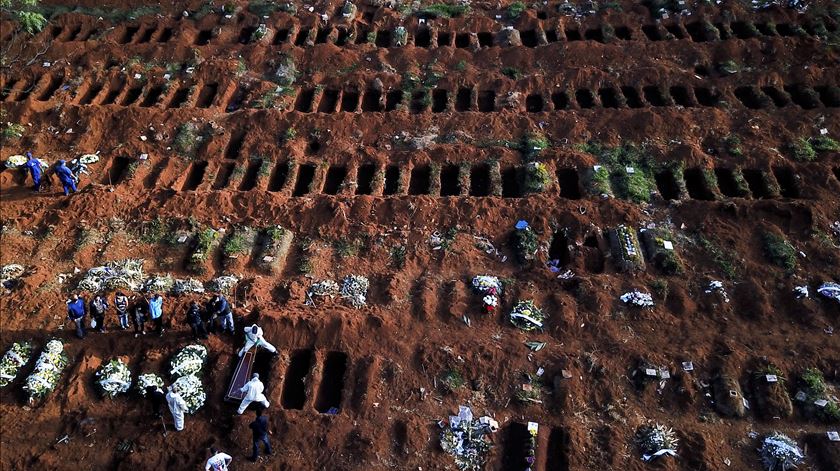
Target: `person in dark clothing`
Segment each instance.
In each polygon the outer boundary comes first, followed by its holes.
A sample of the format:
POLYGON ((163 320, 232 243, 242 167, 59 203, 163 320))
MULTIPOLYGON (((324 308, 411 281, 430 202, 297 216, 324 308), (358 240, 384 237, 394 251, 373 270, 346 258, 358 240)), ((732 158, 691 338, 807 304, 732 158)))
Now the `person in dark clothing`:
POLYGON ((105 317, 108 306, 107 300, 102 295, 96 295, 91 301, 89 305, 89 310, 96 324, 96 328, 100 332, 105 332, 105 317))
POLYGON ((191 328, 195 339, 206 339, 208 336, 204 328, 201 309, 196 301, 192 300, 186 314, 186 322, 191 328))
POLYGON ((167 404, 165 395, 162 389, 158 387, 152 386, 148 386, 146 389, 146 396, 150 401, 152 405, 152 411, 156 417, 161 417, 164 409, 162 408, 167 404))
POLYGON ((249 459, 252 461, 256 461, 259 455, 259 444, 263 442, 266 455, 271 455, 272 453, 269 437, 270 432, 268 428, 268 421, 267 417, 263 415, 263 408, 259 406, 256 410, 256 417, 254 421, 249 424, 249 426, 252 430, 253 438, 253 451, 252 455, 249 459))
POLYGON ((133 313, 132 320, 135 330, 135 338, 146 334, 145 327, 146 316, 145 312, 146 308, 144 305, 146 300, 142 298, 135 303, 133 307, 133 313))
POLYGON ((86 334, 84 327, 84 320, 86 313, 86 307, 84 298, 74 294, 71 300, 67 300, 68 319, 74 321, 76 326, 76 334, 79 339, 84 338, 86 334))
POLYGON ((118 316, 121 329, 126 330, 129 326, 129 298, 122 292, 120 291, 116 293, 114 300, 114 305, 118 316))
POLYGON ((214 317, 219 319, 220 325, 222 332, 228 331, 230 334, 234 334, 233 312, 227 299, 222 294, 218 293, 212 298, 211 302, 212 310, 214 317))

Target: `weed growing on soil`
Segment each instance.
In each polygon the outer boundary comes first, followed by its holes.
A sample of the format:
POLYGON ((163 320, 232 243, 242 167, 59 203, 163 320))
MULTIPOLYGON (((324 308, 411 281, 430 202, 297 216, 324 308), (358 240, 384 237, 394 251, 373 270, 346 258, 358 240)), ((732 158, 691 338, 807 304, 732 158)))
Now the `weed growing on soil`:
POLYGON ((14 140, 18 139, 22 137, 25 131, 25 127, 23 125, 15 123, 7 122, 0 131, 0 140, 5 141, 10 140, 14 140))
POLYGON ((441 237, 441 241, 440 245, 441 249, 445 251, 449 249, 454 241, 458 233, 458 229, 454 227, 451 227, 444 232, 441 237))
POLYGON ((505 67, 501 69, 501 73, 505 76, 513 80, 518 80, 522 77, 522 73, 517 69, 513 67, 505 67))
POLYGON ((156 244, 164 242, 174 246, 174 231, 166 225, 162 219, 158 217, 142 224, 138 235, 141 242, 149 244, 156 244))
POLYGON ((765 232, 762 237, 764 250, 766 256, 770 262, 790 272, 794 270, 796 266, 796 251, 792 245, 782 236, 768 232, 765 232))
POLYGON ((358 254, 360 242, 357 240, 351 240, 343 238, 335 241, 334 246, 337 256, 342 259, 352 257, 354 257, 358 254))
POLYGON ((825 380, 821 371, 815 368, 807 368, 803 373, 801 379, 807 388, 810 395, 817 396, 824 394, 826 390, 825 380))
POLYGON ((469 11, 469 5, 454 5, 441 3, 437 3, 425 7, 418 11, 419 14, 423 16, 447 18, 459 17, 465 14, 469 11))
POLYGON ((735 262, 736 256, 733 252, 723 248, 702 236, 699 233, 696 237, 696 241, 701 248, 708 253, 711 258, 718 267, 727 278, 732 279, 737 278, 737 271, 735 262))
POLYGON ((813 149, 818 152, 833 152, 840 151, 840 143, 834 139, 828 136, 818 136, 810 139, 810 144, 813 149))
POLYGON ((194 159, 197 151, 200 140, 200 136, 198 126, 192 122, 188 122, 179 127, 173 142, 173 148, 179 155, 188 159, 194 159))
POLYGON ((243 235, 238 231, 229 236, 225 241, 222 248, 223 254, 228 257, 230 257, 246 252, 245 239, 243 235))
POLYGON ((513 19, 517 18, 525 11, 526 7, 524 3, 520 1, 516 1, 511 4, 508 8, 507 13, 509 18, 513 19))
POLYGON ((393 266, 397 269, 401 269, 405 267, 406 253, 406 247, 402 245, 396 245, 391 248, 390 253, 391 262, 393 266))
POLYGON ((741 142, 740 138, 736 135, 730 133, 724 140, 725 147, 727 152, 731 155, 735 157, 743 157, 743 152, 741 148, 741 142))
POLYGON ((440 379, 441 384, 445 392, 453 392, 458 389, 464 386, 465 382, 460 372, 454 369, 450 369, 442 373, 440 379))
POLYGON ((539 246, 539 237, 532 228, 529 227, 523 230, 515 230, 513 234, 513 244, 516 255, 520 263, 525 263, 529 260, 532 260, 539 246))
POLYGON ((527 373, 523 375, 526 378, 526 382, 518 387, 514 395, 516 400, 522 403, 541 403, 542 384, 539 376, 528 374, 527 373))
POLYGON ((658 298, 665 302, 669 293, 669 286, 666 280, 658 278, 648 283, 651 290, 658 298))
POLYGON ((523 173, 523 188, 528 193, 538 193, 543 191, 551 182, 551 177, 550 173, 545 165, 539 162, 530 162, 526 167, 523 173))
POLYGON ((457 71, 462 71, 466 70, 467 66, 467 62, 464 60, 459 60, 453 68, 457 71))
POLYGON ((607 147, 597 143, 576 144, 575 149, 597 156, 602 166, 593 177, 593 184, 598 194, 612 194, 611 188, 617 197, 630 200, 638 203, 649 202, 651 193, 656 189, 652 160, 646 151, 641 147, 634 144, 627 144, 617 147, 607 147), (632 172, 627 171, 632 168, 632 172))
POLYGON ((38 0, 0 0, 0 12, 8 16, 19 25, 20 29, 30 34, 34 34, 42 30, 47 23, 45 16, 40 12, 38 0))
POLYGON ((753 377, 759 380, 763 379, 768 375, 775 375, 777 379, 781 386, 784 386, 785 379, 782 370, 775 365, 771 364, 768 364, 759 368, 753 373, 753 377))
POLYGON ((533 132, 525 135, 522 142, 521 147, 522 152, 523 152, 528 160, 535 158, 542 152, 550 146, 550 142, 544 134, 537 132, 533 132))
POLYGON ((727 75, 731 75, 740 72, 740 66, 733 60, 729 60, 722 63, 718 64, 717 69, 722 73, 727 75))
POLYGON ((794 160, 802 162, 809 162, 816 159, 816 152, 809 141, 804 138, 799 138, 794 141, 789 143, 786 147, 789 154, 794 160))
POLYGON ((207 258, 211 247, 218 236, 218 232, 210 228, 206 228, 198 233, 194 250, 190 257, 190 261, 195 264, 203 263, 207 258))
POLYGON ((297 132, 295 128, 290 127, 286 129, 281 138, 282 143, 287 143, 293 140, 297 137, 297 132))

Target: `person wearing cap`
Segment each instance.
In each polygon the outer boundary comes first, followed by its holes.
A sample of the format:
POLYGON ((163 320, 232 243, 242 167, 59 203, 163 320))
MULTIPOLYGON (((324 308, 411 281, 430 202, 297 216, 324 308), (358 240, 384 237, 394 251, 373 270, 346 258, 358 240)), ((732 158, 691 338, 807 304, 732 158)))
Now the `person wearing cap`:
POLYGON ((86 334, 84 327, 84 318, 86 314, 85 299, 75 294, 67 302, 68 319, 74 321, 76 326, 76 334, 79 339, 84 338, 86 334))
POLYGON ((65 164, 65 160, 58 160, 56 165, 53 171, 58 177, 63 187, 64 195, 67 196, 71 192, 75 193, 77 190, 75 179, 70 169, 65 164))
POLYGON ((269 403, 263 392, 264 390, 264 385, 259 379, 259 374, 253 372, 252 379, 243 386, 240 390, 244 395, 241 403, 237 412, 240 416, 252 402, 259 402, 264 408, 269 408, 269 403))
POLYGON ((31 152, 27 151, 26 153, 27 161, 24 165, 29 171, 33 181, 33 188, 36 192, 40 191, 41 185, 42 171, 41 162, 36 158, 35 158, 31 152))
POLYGON ((246 342, 242 349, 241 348, 237 356, 241 357, 253 347, 262 347, 272 353, 276 354, 277 352, 275 347, 264 339, 263 334, 263 330, 255 324, 244 329, 246 342))
POLYGON ((184 429, 184 414, 187 410, 187 405, 176 386, 170 386, 168 392, 165 397, 167 404, 172 415, 176 431, 180 431, 184 429))

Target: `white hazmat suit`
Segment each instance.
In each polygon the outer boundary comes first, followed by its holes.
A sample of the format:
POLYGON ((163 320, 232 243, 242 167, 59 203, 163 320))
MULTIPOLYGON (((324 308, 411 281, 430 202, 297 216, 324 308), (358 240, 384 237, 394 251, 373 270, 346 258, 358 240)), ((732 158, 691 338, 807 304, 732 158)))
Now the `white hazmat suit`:
POLYGON ((258 402, 268 409, 269 403, 265 395, 263 394, 264 386, 259 379, 259 375, 255 373, 250 381, 240 388, 240 392, 244 393, 244 396, 238 410, 238 414, 241 415, 252 402, 258 402))
POLYGON ((244 329, 246 342, 242 349, 240 350, 238 355, 241 357, 246 352, 255 346, 264 348, 270 352, 276 353, 276 348, 264 339, 263 334, 263 330, 255 324, 244 329))
POLYGON ((171 413, 173 417, 174 425, 176 430, 180 431, 184 429, 184 415, 187 409, 187 404, 177 391, 170 389, 166 396, 166 400, 171 413))

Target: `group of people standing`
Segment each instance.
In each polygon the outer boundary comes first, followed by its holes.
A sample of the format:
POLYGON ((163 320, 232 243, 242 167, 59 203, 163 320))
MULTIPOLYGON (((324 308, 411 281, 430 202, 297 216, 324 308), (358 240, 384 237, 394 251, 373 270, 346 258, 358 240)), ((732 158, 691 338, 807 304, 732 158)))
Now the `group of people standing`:
MULTIPOLYGON (((149 321, 155 333, 162 336, 165 331, 164 298, 160 293, 153 293, 149 296, 128 296, 121 291, 114 294, 113 304, 118 320, 120 329, 125 330, 133 325, 136 337, 147 334, 146 325, 149 321)), ((193 300, 186 313, 186 322, 191 328, 195 339, 207 338, 209 332, 214 334, 217 330, 234 334, 233 312, 227 299, 221 293, 216 293, 207 301, 203 309, 193 300)), ((106 324, 110 305, 105 295, 97 294, 88 303, 83 296, 75 294, 67 302, 68 319, 75 323, 77 337, 82 338, 86 337, 85 318, 90 315, 90 328, 106 333, 106 324)))

